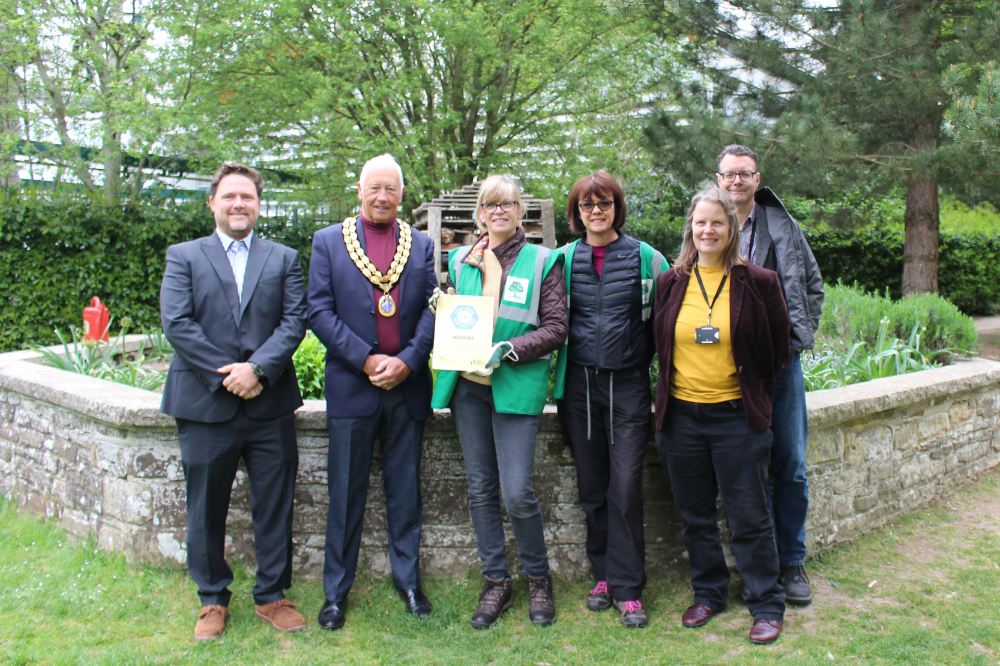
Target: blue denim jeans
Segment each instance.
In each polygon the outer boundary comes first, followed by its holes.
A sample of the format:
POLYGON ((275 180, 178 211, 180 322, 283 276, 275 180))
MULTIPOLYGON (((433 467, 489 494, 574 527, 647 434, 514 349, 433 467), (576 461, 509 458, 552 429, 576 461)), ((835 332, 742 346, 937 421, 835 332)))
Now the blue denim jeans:
POLYGON ((808 417, 806 405, 804 380, 801 365, 800 353, 793 353, 790 363, 776 379, 772 423, 773 441, 771 451, 771 458, 774 470, 774 482, 773 495, 768 497, 769 505, 775 526, 780 568, 802 564, 806 556, 806 530, 805 525, 808 508, 808 484, 806 474, 806 447, 808 436, 808 417))
POLYGON ((491 387, 459 378, 450 406, 464 455, 468 480, 470 514, 476 534, 478 552, 481 558, 483 574, 493 579, 510 576, 500 503, 501 491, 525 573, 533 577, 541 577, 550 573, 544 536, 542 515, 533 487, 533 469, 538 416, 497 413, 494 407, 491 387))

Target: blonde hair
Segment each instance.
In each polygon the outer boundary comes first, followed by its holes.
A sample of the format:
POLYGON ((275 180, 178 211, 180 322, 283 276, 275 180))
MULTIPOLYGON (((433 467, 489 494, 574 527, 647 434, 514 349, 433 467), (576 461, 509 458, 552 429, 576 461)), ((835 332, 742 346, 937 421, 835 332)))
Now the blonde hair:
POLYGON ((675 260, 674 265, 678 272, 688 275, 698 258, 698 252, 694 245, 693 238, 693 216, 696 206, 700 203, 715 203, 721 205, 727 217, 729 225, 729 232, 726 244, 723 249, 722 260, 721 264, 724 274, 728 274, 733 266, 746 265, 746 261, 739 253, 739 223, 737 211, 735 204, 727 192, 716 185, 712 185, 698 192, 692 199, 686 215, 686 222, 681 250, 675 260))
POLYGON ((520 185, 516 179, 509 175, 491 175, 482 182, 477 199, 475 215, 475 222, 478 229, 485 231, 486 227, 481 220, 481 208, 484 203, 500 203, 504 201, 513 201, 517 204, 518 216, 517 226, 521 227, 521 219, 525 212, 520 185))

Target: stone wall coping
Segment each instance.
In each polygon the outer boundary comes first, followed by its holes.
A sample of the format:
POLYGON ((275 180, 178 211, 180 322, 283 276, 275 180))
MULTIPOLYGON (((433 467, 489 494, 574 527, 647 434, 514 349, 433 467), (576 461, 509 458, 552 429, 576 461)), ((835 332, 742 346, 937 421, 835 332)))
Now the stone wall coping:
MULTIPOLYGON (((40 363, 42 355, 32 349, 0 354, 0 388, 26 395, 123 428, 175 427, 174 419, 159 412, 161 394, 52 368, 40 363)), ((832 389, 806 393, 810 426, 820 426, 840 422, 926 400, 946 399, 953 394, 1000 383, 1000 363, 983 359, 958 360, 950 366, 832 389)), ((296 429, 325 431, 327 427, 325 400, 308 400, 296 411, 296 429)), ((125 336, 126 351, 133 351, 144 345, 145 335, 125 336)), ((547 405, 544 412, 545 430, 554 427, 555 405, 547 405)), ((435 418, 450 420, 450 409, 435 410, 435 418)), ((57 352, 62 351, 61 344, 47 348, 57 352)))
POLYGON ((986 387, 1000 382, 1000 363, 985 359, 959 359, 950 365, 930 370, 869 381, 848 386, 806 393, 810 426, 821 426, 840 422, 897 408, 927 400, 940 401, 954 394, 986 387))

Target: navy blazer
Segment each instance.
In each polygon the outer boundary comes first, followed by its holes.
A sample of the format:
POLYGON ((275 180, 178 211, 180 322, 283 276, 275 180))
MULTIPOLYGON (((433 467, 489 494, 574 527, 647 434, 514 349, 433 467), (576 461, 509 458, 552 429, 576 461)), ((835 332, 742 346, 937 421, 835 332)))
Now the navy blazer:
MULTIPOLYGON (((743 266, 734 266, 730 272, 730 331, 732 351, 747 420, 752 430, 759 431, 770 427, 773 406, 774 382, 789 360, 790 320, 777 273, 751 264, 743 266)), ((675 267, 658 276, 654 315, 654 337, 659 360, 659 370, 655 406, 656 428, 662 430, 668 405, 673 346, 676 322, 691 275, 680 273, 675 267)))
MULTIPOLYGON (((349 255, 343 238, 342 223, 315 232, 310 263, 308 293, 308 323, 313 332, 326 347, 325 391, 328 417, 362 417, 372 415, 378 407, 381 389, 374 386, 362 371, 366 356, 380 352, 376 326, 376 306, 373 284, 363 275, 349 255)), ((412 230, 410 255, 398 283, 398 309, 400 321, 400 351, 396 356, 410 367, 413 373, 401 384, 409 411, 413 419, 427 419, 431 414, 432 379, 427 361, 433 344, 434 317, 428 308, 428 302, 436 286, 433 241, 417 230, 412 230)), ((358 240, 365 250, 364 234, 359 221, 358 240)))
POLYGON ((161 407, 162 412, 176 418, 208 423, 225 422, 235 415, 240 403, 244 403, 247 415, 259 419, 271 419, 293 412, 302 402, 292 358, 305 333, 305 293, 297 251, 254 235, 250 246, 241 302, 232 269, 220 239, 214 231, 209 237, 169 246, 160 294, 161 320, 164 333, 176 351, 168 372, 161 407), (264 388, 258 396, 246 401, 227 390, 222 384, 225 377, 216 370, 233 362, 256 362, 265 373, 264 388))

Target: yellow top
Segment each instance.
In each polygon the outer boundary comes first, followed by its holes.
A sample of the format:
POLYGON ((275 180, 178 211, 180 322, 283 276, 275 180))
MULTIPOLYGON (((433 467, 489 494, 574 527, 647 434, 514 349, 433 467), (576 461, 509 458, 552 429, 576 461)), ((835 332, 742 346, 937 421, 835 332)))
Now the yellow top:
MULTIPOLYGON (((707 344, 695 343, 695 329, 705 326, 708 307, 693 269, 675 324, 672 363, 670 378, 670 397, 697 403, 718 403, 742 398, 732 351, 730 328, 730 282, 728 278, 712 310, 711 326, 719 328, 719 343, 707 344)), ((721 266, 710 267, 698 266, 710 302, 714 298, 723 275, 721 266)))

